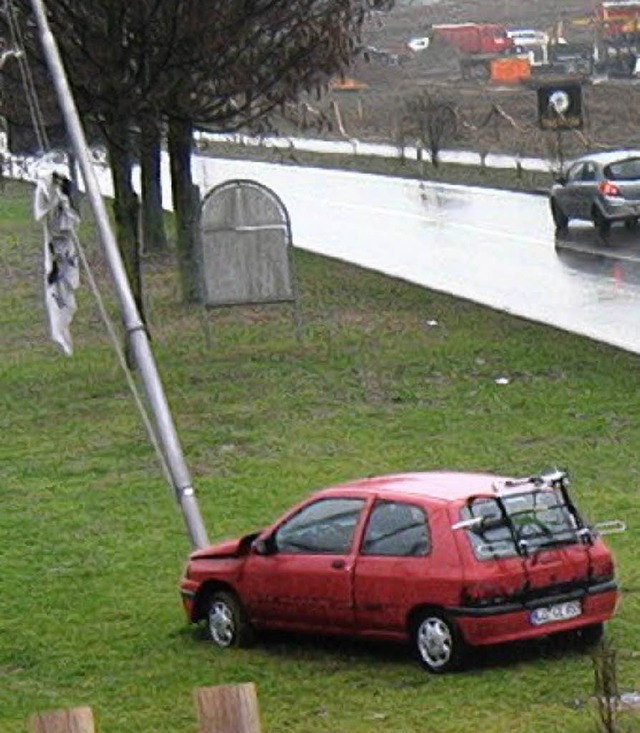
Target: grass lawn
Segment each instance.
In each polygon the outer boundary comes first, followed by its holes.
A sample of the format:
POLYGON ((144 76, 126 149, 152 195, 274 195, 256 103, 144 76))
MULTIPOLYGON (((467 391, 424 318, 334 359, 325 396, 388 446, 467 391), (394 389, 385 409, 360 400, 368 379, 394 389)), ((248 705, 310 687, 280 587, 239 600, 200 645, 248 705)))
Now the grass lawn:
MULTIPOLYGON (((23 733, 29 714, 54 708, 92 705, 101 733, 191 733, 197 729, 192 690, 197 686, 256 681, 265 733, 475 732, 584 733, 595 729, 593 710, 586 702, 593 686, 590 657, 558 649, 555 643, 502 648, 482 654, 468 672, 439 678, 425 674, 402 647, 271 636, 249 650, 217 652, 185 623, 176 585, 189 548, 182 518, 162 477, 88 289, 81 290, 74 332, 76 355, 65 359, 45 338, 39 291, 41 236, 31 217, 29 189, 10 182, 0 194, 0 425, 3 431, 0 446, 0 733, 23 733)), ((212 540, 260 528, 312 489, 367 474, 441 468, 499 471, 520 476, 554 464, 572 470, 575 496, 590 519, 625 519, 630 530, 609 540, 617 555, 624 596, 618 617, 609 625, 609 639, 620 652, 619 683, 622 690, 640 686, 640 605, 639 600, 640 362, 637 356, 334 261, 296 251, 304 327, 304 342, 297 344, 289 307, 239 308, 208 314, 213 343, 207 346, 200 313, 180 304, 175 271, 165 262, 148 262, 145 275, 154 348, 212 540)), ((106 295, 109 280, 88 226, 85 247, 106 295)))
POLYGON ((237 158, 323 168, 336 168, 358 172, 447 182, 453 184, 459 184, 516 190, 541 192, 549 189, 554 180, 551 172, 523 170, 451 163, 440 163, 436 168, 431 164, 427 152, 420 162, 408 156, 395 158, 361 154, 351 155, 340 153, 319 153, 282 147, 250 146, 201 140, 198 146, 200 153, 222 158, 237 158))

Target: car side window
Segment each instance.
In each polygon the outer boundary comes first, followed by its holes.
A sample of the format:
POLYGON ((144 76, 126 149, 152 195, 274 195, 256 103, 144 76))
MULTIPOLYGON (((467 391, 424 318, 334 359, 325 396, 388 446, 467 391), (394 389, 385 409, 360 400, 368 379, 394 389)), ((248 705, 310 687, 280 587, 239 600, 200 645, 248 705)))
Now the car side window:
POLYGON ((573 182, 577 180, 581 180, 584 167, 583 163, 572 166, 567 173, 566 178, 567 182, 573 182))
POLYGON ((596 181, 596 169, 594 163, 586 163, 583 167, 581 178, 582 181, 587 182, 596 181))
POLYGON ((430 549, 430 542, 427 521, 424 511, 416 505, 392 501, 378 501, 372 509, 365 533, 360 554, 367 555, 398 556, 404 557, 426 555, 430 549))
POLYGON ((279 527, 274 536, 275 546, 278 552, 288 554, 347 554, 351 548, 354 532, 364 503, 363 499, 347 498, 321 499, 305 507, 279 527))

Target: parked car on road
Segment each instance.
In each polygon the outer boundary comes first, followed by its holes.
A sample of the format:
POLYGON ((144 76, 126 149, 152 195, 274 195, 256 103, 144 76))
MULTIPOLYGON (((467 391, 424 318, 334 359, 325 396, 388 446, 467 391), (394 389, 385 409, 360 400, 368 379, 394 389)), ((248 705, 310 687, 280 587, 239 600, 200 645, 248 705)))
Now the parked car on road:
POLYGON ((622 222, 629 227, 635 226, 640 216, 640 150, 618 150, 596 153, 581 157, 570 164, 563 175, 558 177, 550 192, 550 203, 553 220, 558 230, 565 230, 572 219, 592 221, 594 225, 601 234, 606 234, 613 223, 622 222))
POLYGON ((411 51, 416 52, 420 52, 425 50, 429 48, 430 44, 430 37, 426 36, 421 37, 415 37, 408 40, 407 45, 411 51))
POLYGON ((613 558, 596 529, 586 523, 569 494, 567 474, 559 471, 518 480, 485 474, 431 472, 403 474, 363 479, 314 493, 267 529, 192 552, 181 583, 181 595, 190 622, 206 621, 212 642, 219 647, 246 646, 257 629, 279 629, 318 634, 334 634, 410 642, 423 667, 438 674, 462 666, 467 648, 562 633, 583 644, 595 642, 602 634, 604 623, 614 615, 618 599, 613 558))

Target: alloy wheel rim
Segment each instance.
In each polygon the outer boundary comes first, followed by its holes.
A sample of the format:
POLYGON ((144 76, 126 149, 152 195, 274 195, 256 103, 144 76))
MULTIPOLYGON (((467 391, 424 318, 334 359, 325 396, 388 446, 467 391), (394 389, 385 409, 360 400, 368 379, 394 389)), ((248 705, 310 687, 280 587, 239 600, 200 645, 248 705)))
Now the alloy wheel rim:
POLYGON ((212 640, 219 646, 224 647, 230 646, 233 640, 235 631, 235 626, 232 612, 228 605, 221 601, 216 601, 211 607, 209 614, 209 627, 212 640))
POLYGON ((418 630, 417 638, 418 648, 423 660, 432 668, 440 668, 447 664, 451 658, 453 647, 453 641, 451 632, 448 626, 442 619, 436 618, 427 618, 421 624, 418 630))

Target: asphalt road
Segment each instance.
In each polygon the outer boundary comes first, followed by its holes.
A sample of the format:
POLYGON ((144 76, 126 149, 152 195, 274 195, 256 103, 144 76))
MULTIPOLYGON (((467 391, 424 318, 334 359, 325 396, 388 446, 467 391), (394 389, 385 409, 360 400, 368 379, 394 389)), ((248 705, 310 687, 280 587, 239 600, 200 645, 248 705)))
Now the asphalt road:
MULTIPOLYGON (((286 206, 291 217, 294 246, 342 260, 590 338, 640 354, 640 228, 634 231, 614 227, 604 241, 589 224, 571 224, 568 234, 557 238, 544 196, 422 182, 348 172, 202 157, 194 159, 193 176, 203 193, 229 179, 253 179, 274 190, 286 206)), ((112 195, 109 171, 97 165, 100 184, 105 195, 112 195)), ((170 209, 169 174, 164 160, 165 206, 170 209)))
POLYGON ((588 224, 572 224, 566 237, 556 238, 545 197, 485 189, 423 184, 415 181, 337 171, 200 157, 194 162, 194 176, 204 192, 227 179, 240 178, 254 179, 273 189, 285 203, 291 216, 294 243, 297 247, 347 261, 524 317, 640 353, 640 232, 614 228, 605 242, 588 224))

